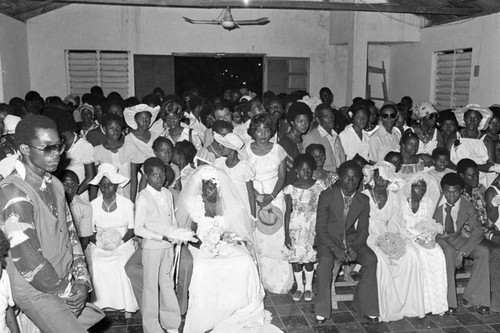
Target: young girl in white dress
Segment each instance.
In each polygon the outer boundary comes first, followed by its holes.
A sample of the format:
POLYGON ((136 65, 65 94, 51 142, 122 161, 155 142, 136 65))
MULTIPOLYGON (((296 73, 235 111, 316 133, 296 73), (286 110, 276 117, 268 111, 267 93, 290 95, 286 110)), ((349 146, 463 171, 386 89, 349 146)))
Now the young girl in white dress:
POLYGON ((312 178, 313 172, 316 168, 316 164, 314 159, 311 155, 305 154, 300 154, 294 159, 293 168, 297 176, 295 183, 286 186, 284 190, 286 206, 285 217, 285 243, 289 250, 286 256, 287 260, 292 264, 295 280, 297 284, 297 290, 293 296, 293 301, 300 301, 303 295, 306 301, 312 301, 312 283, 314 272, 314 264, 316 261, 316 252, 313 248, 316 233, 315 229, 316 223, 316 213, 319 196, 326 188, 324 182, 312 178), (305 290, 303 280, 303 271, 305 267, 305 290))

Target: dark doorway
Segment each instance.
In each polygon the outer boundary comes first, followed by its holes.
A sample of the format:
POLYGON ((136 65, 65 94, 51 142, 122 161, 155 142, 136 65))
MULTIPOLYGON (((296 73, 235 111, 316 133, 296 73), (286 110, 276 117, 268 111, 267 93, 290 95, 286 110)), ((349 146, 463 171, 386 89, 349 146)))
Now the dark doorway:
POLYGON ((263 56, 233 56, 229 55, 219 56, 212 55, 188 56, 174 56, 175 90, 176 94, 180 96, 189 89, 197 88, 200 95, 206 98, 212 98, 216 96, 221 96, 226 89, 238 89, 242 87, 246 87, 261 97, 263 89, 263 56))

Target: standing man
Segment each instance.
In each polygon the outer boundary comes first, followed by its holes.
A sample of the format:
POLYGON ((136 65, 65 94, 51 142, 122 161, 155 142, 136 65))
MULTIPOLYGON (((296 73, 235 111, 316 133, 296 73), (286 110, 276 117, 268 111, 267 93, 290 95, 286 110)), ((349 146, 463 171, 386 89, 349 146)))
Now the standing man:
POLYGON ((319 123, 318 127, 310 131, 310 132, 303 136, 303 147, 306 147, 311 144, 322 144, 325 148, 325 156, 326 158, 324 166, 324 171, 329 171, 336 172, 339 165, 345 161, 346 155, 342 146, 338 133, 334 130, 336 118, 332 109, 329 105, 321 104, 316 107, 315 112, 316 118, 319 123))
POLYGON ((461 268, 464 257, 469 257, 474 259, 471 277, 468 282, 463 295, 463 304, 467 307, 473 307, 475 311, 481 314, 489 314, 490 300, 490 280, 489 251, 488 247, 482 244, 484 233, 476 211, 473 205, 466 199, 462 195, 465 186, 462 178, 456 173, 448 173, 441 179, 441 186, 443 195, 439 201, 433 218, 444 226, 445 232, 436 237, 436 241, 442 248, 445 256, 448 282, 448 297, 449 314, 457 313, 457 297, 456 292, 455 269, 461 268))
POLYGON ((316 245, 318 261, 317 275, 318 281, 318 294, 315 304, 316 319, 317 323, 322 323, 331 316, 331 290, 333 277, 332 272, 335 260, 345 263, 357 262, 362 265, 361 272, 361 277, 355 291, 353 303, 354 308, 367 319, 371 321, 377 321, 379 313, 377 283, 376 279, 377 259, 375 254, 366 244, 368 233, 370 205, 368 197, 357 191, 360 181, 363 177, 361 168, 355 161, 348 161, 339 166, 338 172, 340 179, 333 187, 321 193, 318 204, 316 226, 316 245))
POLYGON ((56 170, 65 147, 59 136, 55 123, 47 117, 35 115, 25 117, 17 124, 15 136, 21 156, 21 161, 17 161, 14 171, 4 180, 0 188, 0 222, 11 244, 11 249, 7 269, 10 278, 14 301, 41 331, 55 333, 76 333, 85 332, 104 317, 102 311, 91 304, 86 303, 91 284, 84 256, 65 197, 64 187, 59 180, 50 174, 56 170))

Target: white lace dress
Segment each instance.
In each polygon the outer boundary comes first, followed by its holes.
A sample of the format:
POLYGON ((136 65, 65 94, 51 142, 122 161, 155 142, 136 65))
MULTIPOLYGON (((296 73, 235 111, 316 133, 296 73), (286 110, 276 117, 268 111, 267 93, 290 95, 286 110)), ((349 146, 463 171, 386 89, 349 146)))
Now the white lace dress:
MULTIPOLYGON (((266 315, 263 304, 264 290, 261 284, 256 264, 244 245, 223 245, 219 248, 220 252, 216 256, 212 256, 203 246, 199 249, 192 246, 189 247, 193 257, 193 270, 189 288, 189 303, 183 333, 203 333, 209 331, 213 333, 235 333, 239 332, 252 333, 272 333, 281 331, 265 321, 266 315)), ((215 227, 228 228, 223 218, 217 216, 217 219, 205 218, 201 221, 196 221, 198 226, 197 231, 198 238, 202 239, 215 227)))
MULTIPOLYGON (((255 231, 256 244, 262 280, 265 288, 272 293, 284 294, 293 286, 293 276, 290 263, 284 259, 284 252, 286 254, 284 225, 277 232, 271 235, 266 235, 262 233, 257 229, 255 231)), ((246 152, 248 156, 248 160, 253 166, 255 170, 255 177, 253 181, 255 190, 260 193, 271 193, 278 179, 278 171, 281 163, 287 156, 286 152, 279 144, 274 144, 273 148, 265 156, 259 156, 253 153, 249 145, 246 146, 246 152)), ((271 203, 285 213, 285 204, 283 192, 281 191, 271 203)))
POLYGON ((406 237, 411 241, 419 256, 423 275, 424 308, 426 313, 440 314, 448 310, 447 295, 447 277, 445 256, 440 246, 436 243, 433 249, 429 249, 425 248, 416 243, 415 239, 418 234, 416 227, 419 222, 430 218, 433 214, 430 207, 434 207, 429 198, 424 198, 421 202, 418 210, 415 214, 411 209, 410 205, 405 197, 401 196, 400 206, 402 210, 403 219, 401 227, 401 233, 406 233, 406 237))

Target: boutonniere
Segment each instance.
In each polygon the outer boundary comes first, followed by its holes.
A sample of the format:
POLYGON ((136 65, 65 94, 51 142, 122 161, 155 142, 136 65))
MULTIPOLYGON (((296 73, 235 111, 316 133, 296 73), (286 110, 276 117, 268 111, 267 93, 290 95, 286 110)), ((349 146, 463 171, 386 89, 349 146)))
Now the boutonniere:
POLYGON ((453 146, 456 148, 461 144, 460 140, 458 139, 457 138, 454 142, 453 146))

